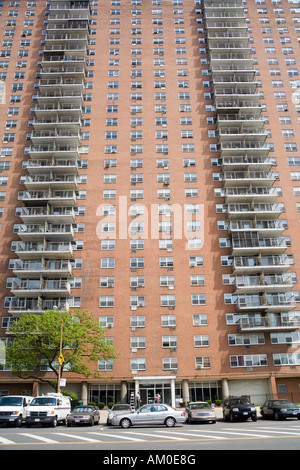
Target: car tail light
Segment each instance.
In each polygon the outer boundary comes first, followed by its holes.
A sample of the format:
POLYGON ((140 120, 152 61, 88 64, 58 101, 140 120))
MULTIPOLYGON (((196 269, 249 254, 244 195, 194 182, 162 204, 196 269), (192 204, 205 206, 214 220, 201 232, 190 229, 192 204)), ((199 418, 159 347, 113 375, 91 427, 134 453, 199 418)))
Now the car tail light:
POLYGON ((185 412, 183 412, 182 411, 181 416, 185 416, 185 412))

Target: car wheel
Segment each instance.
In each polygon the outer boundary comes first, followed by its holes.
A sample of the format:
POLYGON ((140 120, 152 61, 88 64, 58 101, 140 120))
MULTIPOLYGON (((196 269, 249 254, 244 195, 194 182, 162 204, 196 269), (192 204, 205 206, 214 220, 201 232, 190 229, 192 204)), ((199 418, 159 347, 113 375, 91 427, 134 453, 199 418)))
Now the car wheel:
POLYGON ((125 418, 121 420, 120 424, 122 428, 129 428, 131 424, 130 420, 127 418, 125 418))
POLYGON ((57 419, 57 417, 55 416, 52 423, 52 427, 56 427, 58 422, 57 419))
POLYGON ((165 425, 168 427, 171 427, 175 426, 176 422, 176 420, 172 417, 168 417, 165 421, 165 425))
POLYGON ((274 416, 276 421, 278 421, 280 418, 278 412, 275 412, 274 416))
POLYGON ((231 422, 235 422, 235 419, 232 413, 231 413, 229 417, 230 421, 231 422))
POLYGON ((19 427, 22 425, 22 415, 20 415, 16 421, 16 426, 19 427))
POLYGON ((257 417, 255 415, 253 418, 252 416, 252 421, 255 422, 257 421, 257 417))

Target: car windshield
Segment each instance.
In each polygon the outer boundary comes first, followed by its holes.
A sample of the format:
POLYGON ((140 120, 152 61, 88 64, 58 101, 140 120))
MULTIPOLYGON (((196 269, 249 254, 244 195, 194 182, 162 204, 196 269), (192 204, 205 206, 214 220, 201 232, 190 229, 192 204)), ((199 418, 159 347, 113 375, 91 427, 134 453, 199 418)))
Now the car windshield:
POLYGON ((72 411, 75 412, 91 412, 94 410, 90 407, 77 407, 72 411))
POLYGON ((279 406, 281 405, 288 406, 294 406, 294 404, 287 400, 275 400, 271 403, 275 406, 279 406))
POLYGON ((230 400, 230 404, 250 404, 250 402, 248 398, 238 398, 236 399, 232 399, 230 400))
POLYGON ((120 411, 124 410, 126 411, 131 409, 130 405, 114 405, 112 409, 112 410, 116 411, 116 410, 120 411))
POLYGON ((55 398, 47 397, 37 397, 39 398, 34 398, 31 403, 31 406, 49 406, 56 405, 56 400, 55 398))
POLYGON ((200 409, 209 409, 212 407, 207 403, 192 403, 194 404, 190 404, 189 407, 191 410, 200 409))
POLYGON ((22 406, 23 398, 21 397, 1 397, 0 400, 0 406, 22 406))

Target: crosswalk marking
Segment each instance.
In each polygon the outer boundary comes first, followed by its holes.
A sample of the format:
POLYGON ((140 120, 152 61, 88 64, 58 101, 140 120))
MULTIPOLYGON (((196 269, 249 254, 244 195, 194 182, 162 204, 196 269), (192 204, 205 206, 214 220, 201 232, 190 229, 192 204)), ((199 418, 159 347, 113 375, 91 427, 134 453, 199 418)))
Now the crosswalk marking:
POLYGON ((25 433, 20 433, 20 435, 24 435, 23 436, 32 438, 38 440, 48 443, 58 443, 58 441, 44 437, 35 434, 25 433))
POLYGON ((14 442, 10 440, 3 437, 0 437, 0 443, 5 444, 14 444, 14 442))
MULTIPOLYGON (((178 438, 171 436, 169 436, 169 434, 166 436, 157 435, 152 433, 153 434, 146 433, 142 432, 144 433, 139 433, 140 436, 150 436, 154 438, 157 437, 161 438, 162 437, 167 439, 182 440, 187 440, 189 439, 185 439, 178 437, 178 438)), ((133 434, 133 432, 129 431, 126 432, 129 433, 133 434)))
MULTIPOLYGON (((100 436, 106 436, 121 439, 134 441, 138 441, 145 442, 145 440, 144 439, 134 438, 129 437, 125 436, 122 435, 122 436, 114 434, 103 433, 101 432, 100 436)), ((95 434, 99 435, 99 433, 94 432, 90 432, 87 434, 95 434)))
MULTIPOLYGON (((176 430, 176 434, 180 434, 185 436, 188 437, 201 437, 208 438, 221 439, 225 439, 225 438, 220 436, 216 436, 212 435, 213 436, 209 436, 206 434, 199 434, 197 431, 197 434, 191 431, 191 433, 189 432, 177 432, 176 430)), ((158 431, 161 432, 166 432, 164 431, 158 431)))
POLYGON ((265 432, 269 432, 283 434, 294 435, 298 435, 300 434, 300 430, 296 432, 294 431, 284 431, 280 429, 287 429, 285 428, 276 428, 281 430, 277 431, 272 429, 271 431, 267 430, 269 428, 263 428, 262 430, 263 432, 263 429, 267 429, 266 430, 265 432))
MULTIPOLYGON (((241 435, 249 437, 255 436, 253 437, 266 437, 265 435, 259 434, 255 434, 253 433, 249 434, 247 429, 247 433, 243 433, 239 431, 238 432, 239 437, 241 435)), ((237 431, 217 431, 218 433, 225 434, 237 434, 237 431)), ((208 433, 212 432, 216 432, 214 431, 207 431, 208 433)), ((249 430, 250 432, 252 431, 250 430, 249 430)))
POLYGON ((102 441, 89 438, 85 437, 84 437, 81 435, 75 435, 67 433, 55 433, 57 434, 66 437, 71 437, 77 439, 86 441, 91 442, 99 443, 102 442, 102 441))
POLYGON ((217 425, 213 430, 211 427, 200 427, 198 426, 193 429, 190 427, 179 427, 171 429, 147 429, 117 430, 110 432, 106 432, 106 427, 101 430, 79 432, 78 430, 74 435, 67 432, 58 432, 56 430, 48 434, 44 432, 38 433, 18 432, 15 436, 15 440, 12 433, 2 434, 0 437, 0 448, 5 445, 10 446, 33 445, 42 443, 52 445, 84 443, 98 444, 102 446, 109 442, 117 445, 121 440, 126 441, 136 442, 136 446, 140 443, 150 443, 165 440, 170 442, 175 441, 182 442, 207 440, 214 441, 219 441, 239 439, 252 439, 261 438, 265 439, 278 438, 300 438, 300 426, 259 426, 240 428, 231 426, 219 428, 217 425), (3 434, 8 436, 4 438, 3 434))

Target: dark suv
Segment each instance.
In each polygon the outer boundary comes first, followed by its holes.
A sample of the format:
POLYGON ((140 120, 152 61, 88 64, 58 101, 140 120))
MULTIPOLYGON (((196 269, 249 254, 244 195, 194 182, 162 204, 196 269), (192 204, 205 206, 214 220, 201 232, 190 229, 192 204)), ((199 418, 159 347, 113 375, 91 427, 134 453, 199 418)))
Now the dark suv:
POLYGON ((223 416, 224 420, 229 420, 232 422, 236 420, 246 420, 251 418, 253 422, 257 420, 257 413, 256 409, 254 405, 250 400, 250 396, 230 396, 224 400, 223 405, 223 416))

